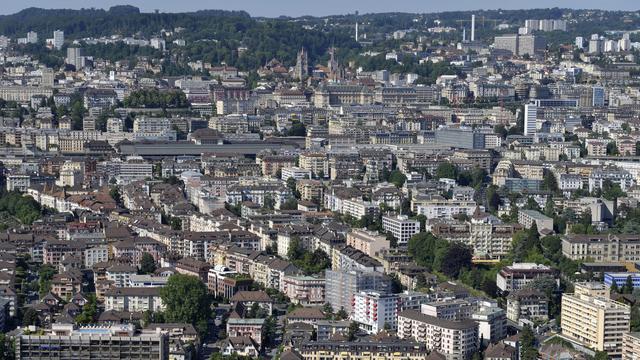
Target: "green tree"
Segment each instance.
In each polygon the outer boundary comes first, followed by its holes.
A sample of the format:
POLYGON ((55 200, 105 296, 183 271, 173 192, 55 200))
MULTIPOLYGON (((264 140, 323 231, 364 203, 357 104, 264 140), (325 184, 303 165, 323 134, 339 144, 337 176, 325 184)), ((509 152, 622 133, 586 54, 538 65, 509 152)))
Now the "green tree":
POLYGON ((304 254, 304 249, 302 244, 299 238, 295 236, 290 240, 289 245, 289 247, 287 253, 287 258, 291 261, 297 260, 302 258, 304 254))
POLYGON ((0 333, 0 360, 11 360, 15 359, 15 345, 13 341, 13 340, 8 339, 5 333, 0 333))
POLYGON ((439 164, 436 170, 435 176, 437 179, 446 178, 453 179, 457 179, 458 170, 456 166, 449 162, 444 162, 440 164, 439 164))
POLYGON ((634 289, 633 280, 631 276, 629 275, 626 280, 623 290, 623 293, 628 294, 632 294, 634 289))
POLYGON ((144 252, 141 257, 140 264, 140 273, 143 274, 151 274, 155 272, 156 268, 156 264, 155 260, 152 255, 146 252, 144 252))
POLYGON ((338 320, 344 320, 348 318, 349 316, 348 314, 342 306, 339 311, 336 314, 335 319, 338 320))
POLYGON ((535 336, 531 328, 527 324, 523 329, 520 334, 521 350, 521 360, 538 360, 538 352, 535 346, 535 336))
POLYGON ((47 294, 50 290, 51 285, 51 281, 54 275, 57 274, 57 270, 51 265, 46 264, 42 265, 38 271, 38 276, 39 294, 41 297, 47 294))
POLYGON ((544 171, 543 183, 542 185, 543 189, 544 189, 553 193, 557 193, 559 190, 556 178, 552 171, 548 170, 544 171))
POLYGON ((429 269, 433 269, 436 248, 438 245, 438 240, 432 233, 422 232, 411 237, 408 243, 408 252, 418 264, 426 267, 429 269))
POLYGON ((606 199, 612 201, 620 197, 626 196, 626 194, 621 188, 619 184, 616 184, 611 181, 607 179, 603 182, 602 187, 602 196, 606 199))
POLYGON ((492 185, 487 187, 486 192, 486 202, 488 211, 492 213, 496 213, 498 210, 501 203, 501 201, 500 197, 498 193, 498 187, 494 185, 492 185))
POLYGON ((404 184, 407 178, 406 177, 403 173, 398 170, 393 170, 395 171, 392 171, 389 177, 389 182, 393 183, 396 187, 401 188, 404 184))
POLYGON ((359 330, 359 326, 357 322, 353 321, 352 321, 349 326, 347 334, 348 341, 354 341, 359 330))
POLYGON ((603 351, 596 351, 594 356, 593 359, 594 360, 606 360, 610 359, 610 358, 607 352, 603 351))
POLYGON ((610 292, 615 293, 619 293, 621 292, 620 289, 619 289, 616 281, 612 281, 610 288, 610 292))
POLYGON ((333 308, 331 304, 327 302, 327 303, 324 304, 323 308, 323 312, 327 318, 327 319, 331 319, 333 316, 333 308))
POLYGON ((32 325, 39 326, 40 323, 37 311, 30 307, 24 311, 22 319, 22 326, 28 326, 32 325))
POLYGON ((83 306, 82 312, 75 319, 76 323, 85 325, 94 323, 97 319, 98 311, 96 298, 94 294, 90 294, 88 297, 88 301, 83 306))
POLYGON ((468 270, 471 266, 472 260, 472 250, 468 247, 459 242, 446 242, 436 247, 436 252, 434 260, 434 267, 446 275, 453 278, 457 278, 463 268, 468 270))
POLYGON ((182 322, 194 325, 200 334, 206 334, 208 329, 208 321, 211 316, 211 300, 206 287, 200 279, 194 276, 179 274, 175 274, 170 276, 166 285, 160 289, 160 295, 165 307, 165 317, 168 322, 182 322))

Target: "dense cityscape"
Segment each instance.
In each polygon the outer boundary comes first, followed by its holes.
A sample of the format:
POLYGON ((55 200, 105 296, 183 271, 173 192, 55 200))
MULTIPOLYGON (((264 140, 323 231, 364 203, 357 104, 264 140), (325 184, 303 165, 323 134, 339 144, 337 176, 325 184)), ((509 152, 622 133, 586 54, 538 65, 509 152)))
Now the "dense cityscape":
POLYGON ((148 12, 126 5, 102 9, 63 10, 30 8, 0 19, 0 359, 126 359, 433 360, 640 359, 640 11, 553 9, 459 11, 435 13, 357 13, 319 17, 253 17, 243 11, 206 10, 180 13, 148 12))

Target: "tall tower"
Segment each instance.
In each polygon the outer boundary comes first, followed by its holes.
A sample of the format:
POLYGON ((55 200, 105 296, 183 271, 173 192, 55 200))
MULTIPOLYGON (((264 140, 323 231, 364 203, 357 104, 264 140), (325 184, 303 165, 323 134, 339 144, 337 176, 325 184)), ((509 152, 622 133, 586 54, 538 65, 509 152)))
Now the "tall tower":
POLYGON ((466 27, 463 27, 462 40, 462 42, 466 42, 466 27))
POLYGON ((294 78, 301 80, 308 76, 308 56, 306 51, 303 47, 297 54, 297 58, 296 65, 294 71, 294 78))
POLYGON ((473 14, 471 20, 471 36, 470 41, 473 42, 475 41, 475 14, 473 14))
POLYGON ((532 136, 536 134, 537 128, 537 107, 535 103, 525 104, 524 123, 524 136, 532 136))
POLYGON ((358 23, 356 20, 355 27, 355 40, 357 43, 359 39, 358 32, 358 23))

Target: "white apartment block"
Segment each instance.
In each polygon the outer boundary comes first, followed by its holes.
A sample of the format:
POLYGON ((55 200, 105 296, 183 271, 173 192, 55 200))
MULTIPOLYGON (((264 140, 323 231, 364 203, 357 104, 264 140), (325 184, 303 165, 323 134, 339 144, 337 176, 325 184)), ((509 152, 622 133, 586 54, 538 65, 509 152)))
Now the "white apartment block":
POLYGON ((286 167, 281 169, 281 179, 286 181, 290 178, 292 178, 296 180, 296 181, 304 179, 308 179, 311 178, 311 171, 309 170, 304 169, 300 167, 286 167))
POLYGON ((398 314, 397 316, 399 297, 395 294, 384 294, 379 292, 369 291, 364 291, 354 294, 353 302, 353 310, 351 315, 351 319, 359 324, 360 328, 369 334, 376 334, 386 327, 390 330, 397 329, 398 314))
POLYGON ((105 311, 113 310, 120 311, 136 312, 153 311, 155 312, 164 310, 164 305, 160 296, 159 287, 151 287, 137 288, 131 287, 121 288, 115 287, 105 291, 105 311))
POLYGON ((398 241, 398 245, 406 245, 412 236, 420 232, 420 221, 410 219, 405 215, 386 215, 382 217, 382 224, 384 230, 391 233, 398 241))
POLYGON ((370 215, 375 216, 379 211, 378 205, 372 202, 367 202, 360 199, 348 199, 342 201, 342 213, 351 216, 357 220, 366 215, 370 215))
POLYGON ((85 257, 84 264, 86 268, 92 268, 94 264, 101 262, 108 262, 109 247, 105 245, 101 246, 97 246, 86 249, 84 253, 85 257))
POLYGON ((561 329, 564 336, 595 350, 604 351, 611 357, 620 357, 622 352, 623 335, 630 331, 630 306, 606 298, 580 294, 563 294, 561 305, 561 329))
MULTIPOLYGON (((428 219, 451 219, 455 216, 461 214, 472 215, 478 206, 474 201, 462 201, 450 199, 451 200, 443 199, 434 199, 417 205, 417 215, 423 215, 428 219)), ((481 211, 485 211, 483 206, 479 206, 481 211)))

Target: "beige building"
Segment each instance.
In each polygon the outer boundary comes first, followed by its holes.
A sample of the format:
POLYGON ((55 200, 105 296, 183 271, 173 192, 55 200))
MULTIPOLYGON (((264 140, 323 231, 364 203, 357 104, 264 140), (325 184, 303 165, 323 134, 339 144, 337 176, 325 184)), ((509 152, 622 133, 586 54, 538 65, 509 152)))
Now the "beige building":
POLYGON ((585 260, 590 259, 595 262, 635 262, 640 261, 640 235, 630 234, 595 234, 591 235, 585 234, 574 234, 564 236, 562 240, 562 254, 572 260, 585 260))
POLYGON ((347 234, 346 239, 347 245, 351 246, 356 249, 361 251, 369 256, 374 257, 379 252, 384 249, 390 249, 390 241, 384 236, 378 233, 362 229, 360 230, 357 229, 347 234))
POLYGON ((314 152, 315 153, 306 153, 300 154, 299 159, 299 166, 304 169, 311 171, 316 177, 319 174, 324 174, 324 176, 329 175, 329 162, 326 154, 314 152))
POLYGON ((623 335, 630 331, 630 306, 602 297, 595 297, 583 294, 563 294, 561 306, 561 327, 563 336, 573 340, 595 350, 607 352, 610 357, 619 357, 622 352, 623 335))
POLYGON ((631 333, 627 333, 623 335, 622 356, 622 360, 636 360, 640 359, 640 333, 636 332, 631 333))

